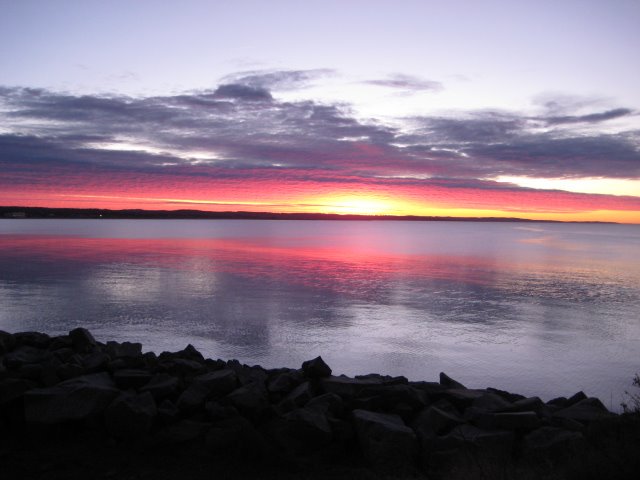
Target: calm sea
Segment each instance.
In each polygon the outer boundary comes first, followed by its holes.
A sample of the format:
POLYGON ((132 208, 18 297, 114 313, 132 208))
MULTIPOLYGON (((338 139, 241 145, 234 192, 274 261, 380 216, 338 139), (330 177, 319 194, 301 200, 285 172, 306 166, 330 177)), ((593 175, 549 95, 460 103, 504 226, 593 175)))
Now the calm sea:
POLYGON ((60 335, 79 325, 88 327, 99 340, 140 340, 147 351, 177 350, 192 342, 205 356, 273 367, 298 367, 302 361, 321 354, 336 373, 359 374, 374 372, 406 376, 412 380, 435 380, 442 370, 471 387, 492 386, 547 399, 583 390, 616 409, 640 364, 640 226, 579 224, 349 221, 57 220, 0 220, 0 329, 11 331, 37 330, 60 335))

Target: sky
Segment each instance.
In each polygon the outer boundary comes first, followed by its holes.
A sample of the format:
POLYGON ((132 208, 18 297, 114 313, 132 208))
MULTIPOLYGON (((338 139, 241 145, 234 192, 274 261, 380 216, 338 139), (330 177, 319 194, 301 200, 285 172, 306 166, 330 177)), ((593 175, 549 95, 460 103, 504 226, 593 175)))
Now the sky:
POLYGON ((538 219, 640 223, 640 6, 638 0, 434 1, 331 0, 317 1, 186 1, 0 0, 0 205, 93 208, 197 209, 204 210, 515 217, 538 219))

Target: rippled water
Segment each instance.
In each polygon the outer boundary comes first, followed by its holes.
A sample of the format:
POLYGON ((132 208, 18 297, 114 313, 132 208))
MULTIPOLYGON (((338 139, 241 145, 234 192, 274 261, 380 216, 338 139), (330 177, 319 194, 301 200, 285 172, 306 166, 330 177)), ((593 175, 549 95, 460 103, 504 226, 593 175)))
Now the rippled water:
POLYGON ((238 359, 268 367, 299 365, 303 360, 321 354, 337 373, 356 374, 374 372, 405 375, 413 380, 435 380, 442 369, 470 386, 491 386, 549 398, 583 389, 616 409, 635 372, 640 371, 640 226, 525 223, 405 222, 114 220, 6 220, 0 220, 0 329, 11 331, 40 330, 59 335, 81 324, 91 329, 97 338, 141 341, 147 350, 177 350, 191 342, 207 356, 238 359))

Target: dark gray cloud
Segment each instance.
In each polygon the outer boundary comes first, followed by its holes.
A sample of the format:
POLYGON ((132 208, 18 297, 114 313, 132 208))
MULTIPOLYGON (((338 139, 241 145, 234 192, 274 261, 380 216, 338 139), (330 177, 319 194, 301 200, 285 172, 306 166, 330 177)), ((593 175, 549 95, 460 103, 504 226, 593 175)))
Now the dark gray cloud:
POLYGON ((401 74, 396 74, 383 79, 368 80, 363 83, 367 84, 391 88, 406 91, 433 91, 442 90, 443 86, 441 82, 419 78, 419 77, 401 74))
POLYGON ((632 110, 625 108, 619 108, 601 112, 583 115, 575 115, 555 116, 543 118, 547 123, 552 125, 574 123, 595 123, 622 117, 632 114, 632 110))
POLYGON ((536 118, 512 112, 486 111, 406 119, 406 128, 392 128, 385 124, 356 118, 345 105, 322 104, 312 101, 285 102, 274 99, 266 85, 293 85, 317 75, 317 70, 242 74, 231 83, 225 83, 212 90, 143 98, 62 94, 41 89, 0 88, 0 127, 7 133, 0 138, 0 162, 5 170, 21 165, 84 165, 110 169, 193 175, 213 175, 217 178, 248 178, 254 175, 295 175, 302 181, 312 177, 323 182, 377 181, 382 178, 403 178, 404 185, 414 177, 422 186, 426 177, 466 183, 501 175, 574 178, 585 177, 640 178, 640 130, 612 134, 572 131, 573 125, 588 122, 595 128, 599 122, 632 115, 630 108, 620 108, 586 115, 556 114, 536 118), (539 129, 542 119, 548 129, 539 129))

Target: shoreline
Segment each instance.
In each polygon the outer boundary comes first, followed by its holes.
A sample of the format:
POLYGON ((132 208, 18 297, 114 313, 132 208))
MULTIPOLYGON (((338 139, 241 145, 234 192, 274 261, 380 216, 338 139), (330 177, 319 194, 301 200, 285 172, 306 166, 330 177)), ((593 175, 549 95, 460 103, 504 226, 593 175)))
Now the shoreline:
POLYGON ((321 357, 304 362, 299 369, 250 367, 234 360, 207 359, 191 345, 178 352, 143 353, 141 343, 98 342, 85 328, 78 328, 56 338, 39 332, 0 333, 0 427, 5 432, 0 452, 8 452, 15 479, 29 466, 22 455, 35 450, 43 458, 53 455, 67 460, 59 445, 82 449, 78 441, 91 446, 95 462, 116 462, 126 454, 130 466, 108 478, 116 478, 132 465, 155 478, 175 478, 153 473, 161 452, 181 455, 197 463, 215 460, 228 466, 231 479, 246 466, 248 478, 259 472, 313 472, 319 463, 340 472, 336 478, 385 475, 439 478, 455 469, 471 472, 480 465, 502 465, 516 472, 543 472, 545 468, 576 470, 575 459, 608 451, 610 444, 598 445, 613 430, 619 439, 621 430, 639 433, 638 416, 612 414, 599 399, 578 392, 569 398, 561 397, 547 401, 491 388, 471 390, 442 372, 436 383, 381 375, 335 376, 321 357), (476 459, 469 464, 469 453, 476 459))

